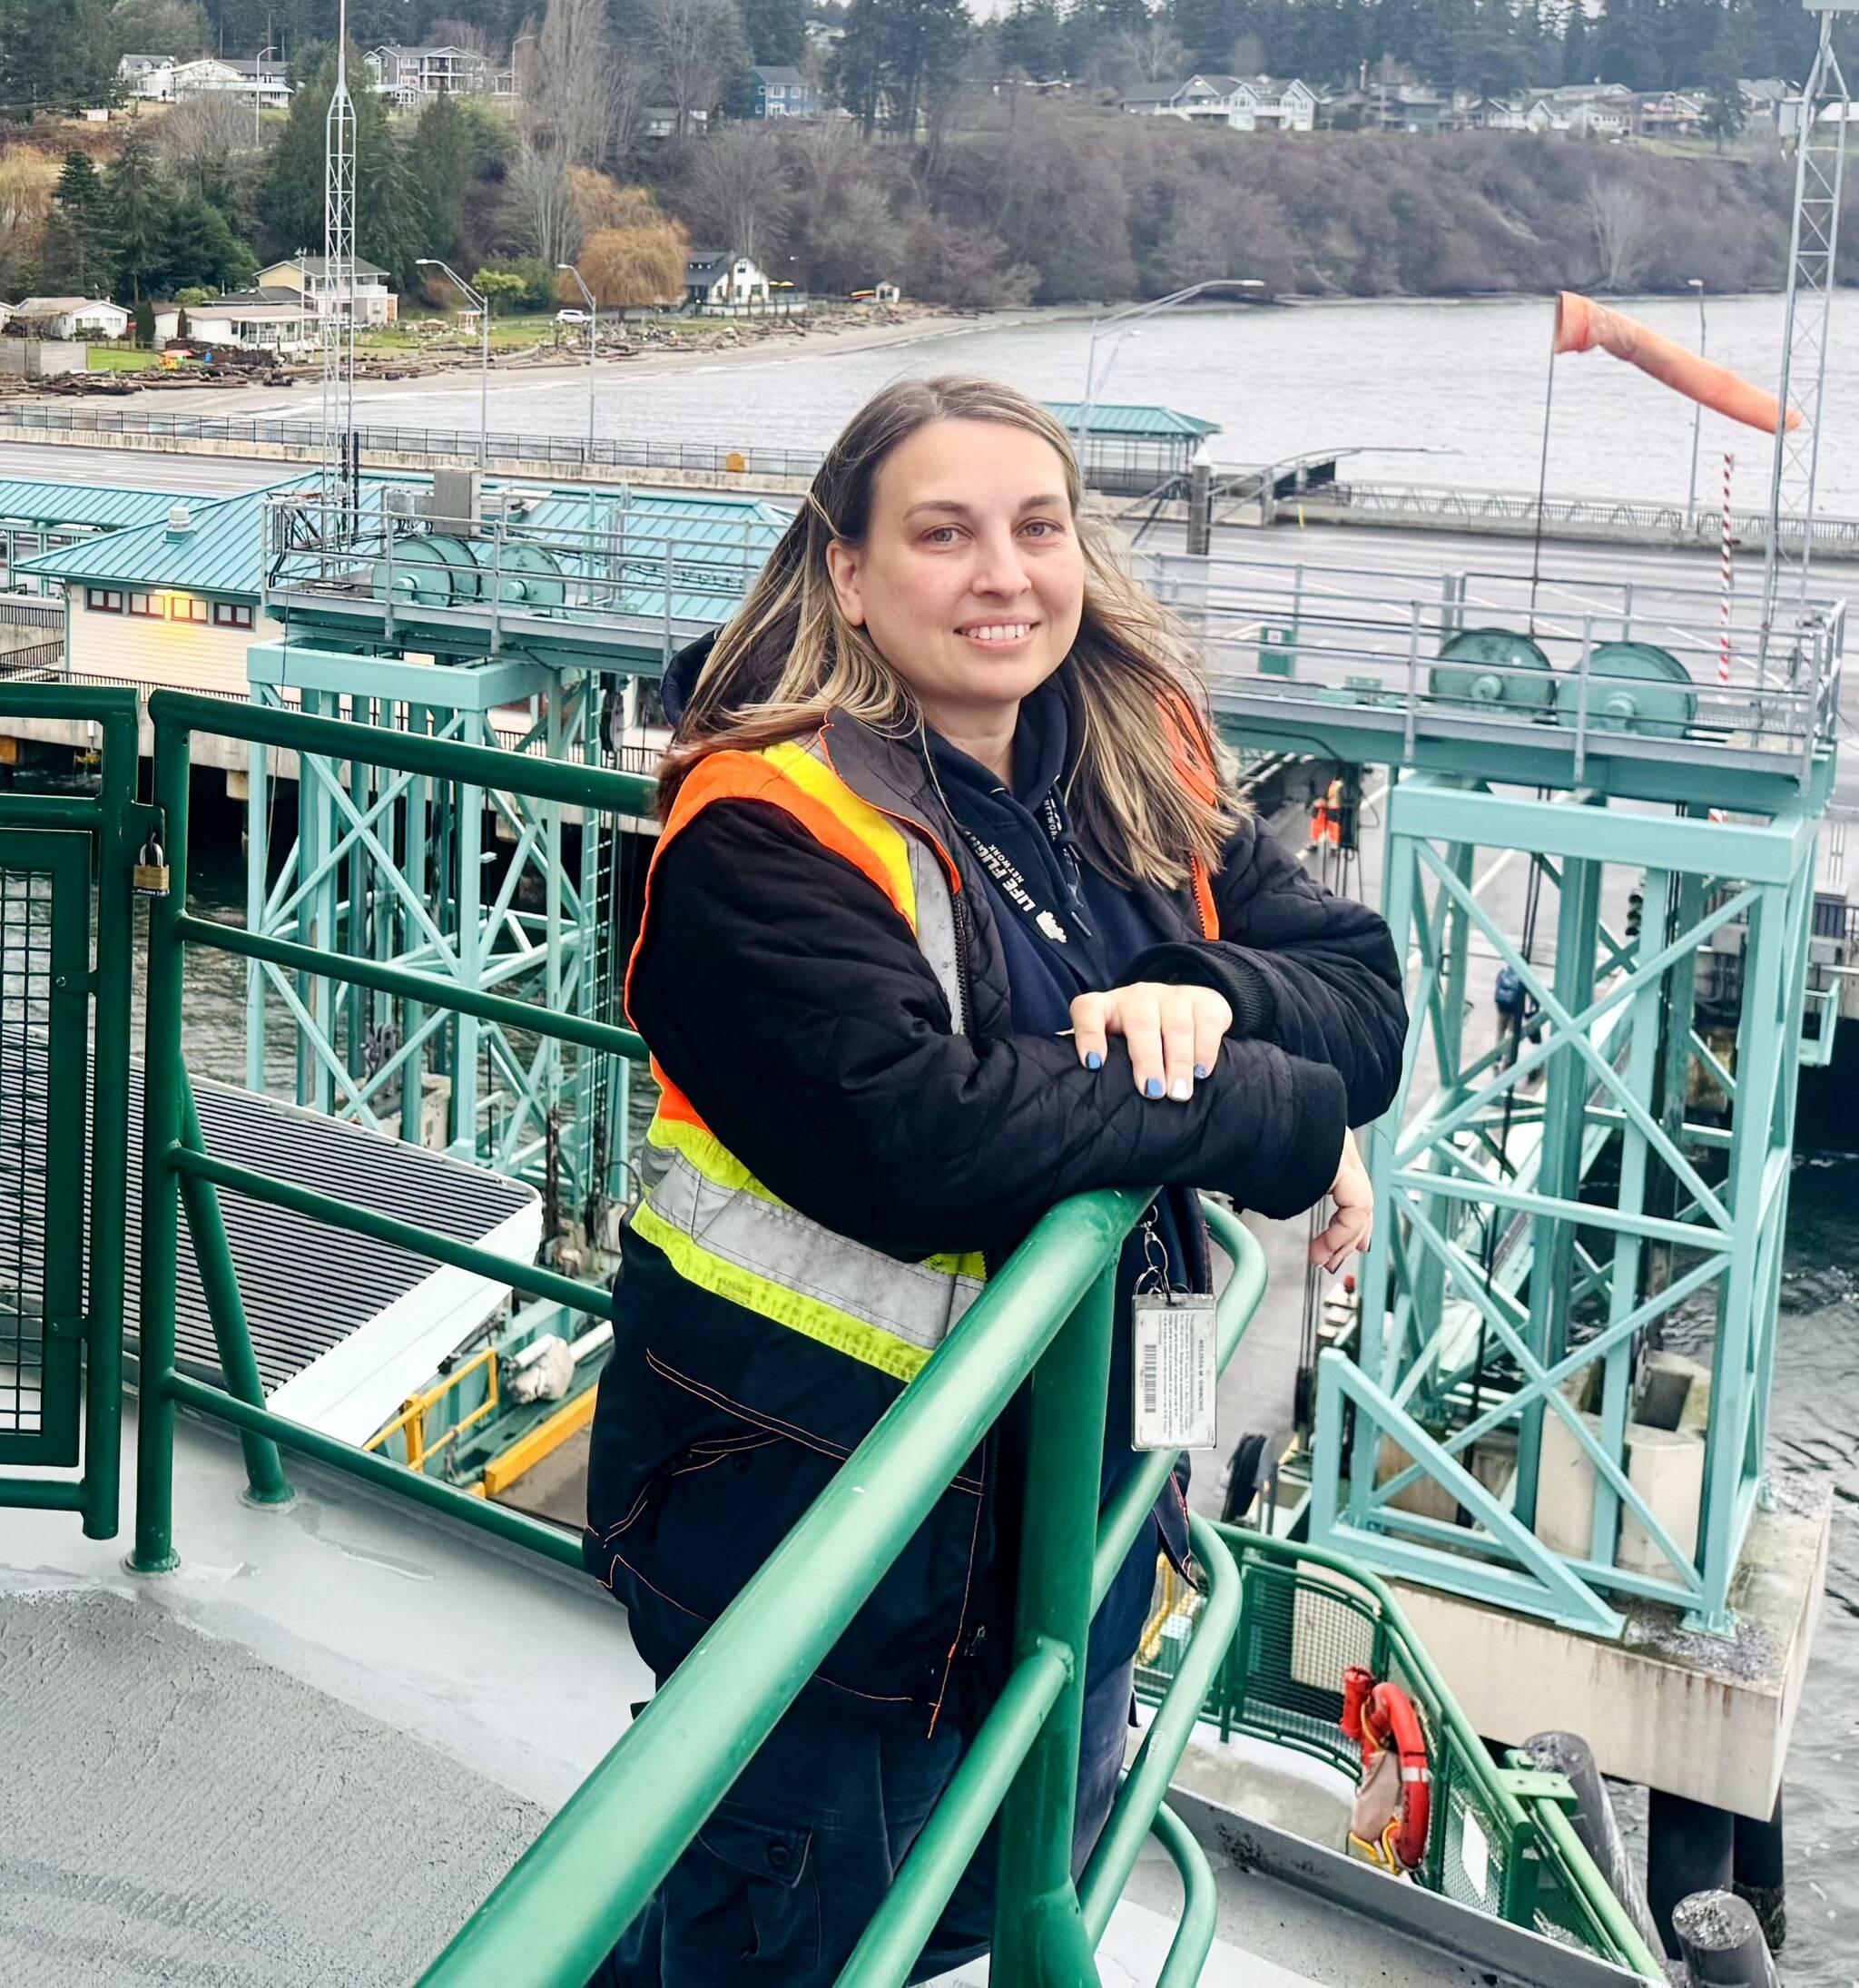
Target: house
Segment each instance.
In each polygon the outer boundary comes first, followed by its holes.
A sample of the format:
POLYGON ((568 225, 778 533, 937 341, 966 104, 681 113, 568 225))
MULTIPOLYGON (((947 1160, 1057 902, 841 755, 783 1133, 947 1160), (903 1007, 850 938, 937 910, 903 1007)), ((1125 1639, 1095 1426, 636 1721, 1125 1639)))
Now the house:
POLYGON ((181 321, 184 315, 187 340, 205 345, 227 345, 294 355, 313 348, 319 336, 316 317, 300 292, 287 287, 226 294, 197 306, 158 306, 154 311, 155 336, 161 342, 182 338, 181 321))
POLYGON ((489 88, 488 64, 481 54, 457 45, 409 46, 385 44, 369 51, 364 59, 373 79, 373 89, 404 105, 422 103, 442 94, 484 94, 489 88))
MULTIPOLYGON (((260 271, 258 287, 262 290, 282 290, 300 296, 312 320, 320 320, 334 305, 333 287, 325 259, 300 253, 274 263, 260 271)), ((398 316, 398 296, 387 281, 388 271, 358 258, 354 265, 354 315, 359 326, 373 326, 395 322, 398 316)))
POLYGON ((1242 80, 1229 101, 1229 127, 1241 131, 1267 130, 1310 132, 1314 129, 1320 99, 1316 92, 1299 79, 1281 79, 1264 75, 1242 80))
POLYGON ((1638 108, 1638 130, 1644 135, 1694 135, 1702 130, 1707 111, 1707 103, 1703 93, 1669 90, 1640 97, 1638 108))
POLYGON ((685 275, 685 300, 687 308, 698 310, 733 311, 769 306, 771 296, 770 278, 750 258, 722 251, 693 250, 687 261, 685 275))
MULTIPOLYGON (((679 114, 674 105, 651 104, 644 110, 642 122, 643 136, 654 140, 669 140, 678 135, 679 114)), ((709 110, 693 108, 685 113, 684 123, 686 133, 693 134, 707 132, 710 120, 709 110)))
POLYGON ((1152 85, 1129 93, 1120 102, 1127 113, 1173 116, 1185 122, 1249 132, 1262 129, 1313 131, 1320 100, 1317 93, 1300 80, 1261 75, 1246 78, 1215 73, 1194 74, 1181 84, 1152 85))
POLYGON ((755 65, 752 70, 755 86, 755 116, 760 119, 788 118, 811 118, 817 114, 821 104, 802 74, 795 67, 781 65, 755 65))
POLYGON ((173 101, 175 57, 143 54, 124 54, 119 60, 117 75, 123 95, 149 101, 170 102, 173 101))
POLYGON ((1737 79, 1736 85, 1746 121, 1773 123, 1776 122, 1779 105, 1788 99, 1800 93, 1797 86, 1778 77, 1756 79, 1737 79))
POLYGON ((107 300, 73 297, 29 297, 14 307, 10 322, 27 324, 37 337, 56 340, 66 340, 86 336, 113 340, 124 337, 133 313, 107 300))
POLYGON ((1181 83, 1151 85, 1129 93, 1120 102, 1125 112, 1133 114, 1169 115, 1191 123, 1226 125, 1233 96, 1241 85, 1238 77, 1221 74, 1195 74, 1181 83))
POLYGON ((1472 96, 1459 113, 1459 121, 1462 128, 1474 130, 1522 131, 1528 129, 1524 97, 1472 96))
POLYGON ((1605 139, 1630 135, 1636 127, 1639 99, 1625 85, 1597 83, 1529 91, 1524 127, 1537 133, 1550 133, 1605 139))

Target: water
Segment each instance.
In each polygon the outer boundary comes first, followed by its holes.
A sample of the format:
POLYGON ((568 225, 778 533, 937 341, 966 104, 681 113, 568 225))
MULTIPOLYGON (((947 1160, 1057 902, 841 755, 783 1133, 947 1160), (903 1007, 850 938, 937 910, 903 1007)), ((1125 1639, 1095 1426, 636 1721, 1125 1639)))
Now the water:
MULTIPOLYGON (((1227 311, 1157 319, 1116 346, 1099 345, 1100 398, 1165 403, 1222 423, 1215 458, 1234 463, 1281 459, 1323 447, 1367 448, 1345 472, 1364 478, 1530 488, 1537 481, 1550 317, 1547 304, 1490 301, 1227 311)), ((1785 1971, 1796 1988, 1859 1988, 1859 1155, 1807 1157, 1796 1166, 1770 1464, 1832 1483, 1835 1515, 1826 1605, 1794 1743, 1787 1792, 1791 1930, 1785 1971)), ((993 372, 1048 399, 1081 397, 1087 326, 1075 320, 1011 329, 942 328, 906 345, 844 353, 825 341, 771 359, 713 364, 662 375, 604 374, 597 393, 602 434, 819 450, 873 389, 897 376, 957 369, 993 372)), ((1693 433, 1689 406, 1604 354, 1563 359, 1556 372, 1547 480, 1551 490, 1672 499, 1686 497, 1693 433)), ((1844 294, 1835 301, 1821 468, 1822 509, 1859 515, 1859 305, 1844 294)), ((188 1018, 196 1068, 243 1080, 244 975, 230 958, 203 956, 191 965, 188 1018)), ((1779 297, 1709 300, 1709 353, 1767 387, 1777 378, 1783 310, 1779 297)), ((506 379, 493 380, 492 425, 585 433, 585 385, 506 379)), ((1754 509, 1766 502, 1769 460, 1765 438, 1707 414, 1701 425, 1699 497, 1716 501, 1725 448, 1736 451, 1736 502, 1754 509)), ((461 375, 457 392, 369 388, 357 402, 374 421, 473 428, 479 418, 476 380, 461 375)), ((206 853, 205 899, 212 914, 239 918, 237 861, 206 853)), ((1664 299, 1629 307, 1655 328, 1695 342, 1696 304, 1664 299)), ((272 1048, 270 1082, 288 1095, 289 1058, 272 1048)))
MULTIPOLYGON (((1545 300, 1371 303, 1170 313, 1098 341, 1098 399, 1168 405, 1222 425, 1212 451, 1221 463, 1273 462, 1327 448, 1355 449, 1345 472, 1360 478, 1534 489, 1539 475, 1552 310, 1545 300)), ((993 373, 1045 399, 1082 399, 1089 321, 1072 318, 1014 328, 935 325, 918 341, 844 352, 825 338, 765 359, 732 359, 652 376, 607 368, 596 386, 596 428, 604 437, 690 440, 730 447, 821 449, 870 393, 896 377, 956 369, 993 373)), ((1556 367, 1548 471, 1549 490, 1682 500, 1690 472, 1693 407, 1620 361, 1595 353, 1563 358, 1556 367)), ((1859 302, 1843 292, 1835 297, 1820 472, 1823 510, 1859 514, 1859 302)), ((1708 354, 1771 390, 1778 379, 1784 308, 1781 297, 1724 297, 1707 300, 1708 354)), ((1700 427, 1698 492, 1707 504, 1720 498, 1723 451, 1734 451, 1736 505, 1759 509, 1766 501, 1771 443, 1760 434, 1706 412, 1700 427)), ((585 434, 586 384, 492 376, 491 427, 585 434)), ((477 380, 462 373, 457 389, 433 393, 390 384, 359 390, 357 408, 369 421, 476 429, 480 417, 477 380)), ((1656 329, 1695 347, 1698 315, 1693 300, 1648 299, 1623 307, 1656 329)))

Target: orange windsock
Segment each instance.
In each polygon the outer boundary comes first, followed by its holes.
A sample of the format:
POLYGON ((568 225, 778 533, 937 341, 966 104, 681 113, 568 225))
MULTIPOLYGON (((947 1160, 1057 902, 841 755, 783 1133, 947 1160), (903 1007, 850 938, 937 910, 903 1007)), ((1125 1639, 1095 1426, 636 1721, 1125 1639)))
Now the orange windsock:
MULTIPOLYGON (((1558 297, 1554 353, 1587 351, 1598 348, 1630 363, 1661 383, 1731 418, 1771 434, 1775 431, 1779 411, 1776 399, 1731 371, 1703 358, 1637 320, 1578 294, 1563 291, 1558 297)), ((1785 425, 1790 431, 1801 424, 1799 409, 1789 408, 1785 425)))

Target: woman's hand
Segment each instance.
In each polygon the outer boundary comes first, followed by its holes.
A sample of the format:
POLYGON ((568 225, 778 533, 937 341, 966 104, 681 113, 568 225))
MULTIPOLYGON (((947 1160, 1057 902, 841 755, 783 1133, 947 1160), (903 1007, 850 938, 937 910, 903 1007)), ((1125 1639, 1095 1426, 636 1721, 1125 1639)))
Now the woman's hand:
POLYGON ((1328 1193, 1335 1209, 1328 1226, 1310 1244, 1309 1260, 1333 1274, 1341 1268, 1350 1253, 1366 1253, 1372 1241, 1374 1208, 1373 1194, 1352 1132, 1345 1130, 1338 1173, 1328 1193))
POLYGON ((1142 982, 1075 999, 1069 1008, 1077 1056, 1087 1068, 1100 1068, 1107 1054, 1107 1037, 1119 1034, 1126 1039, 1136 1087, 1145 1097, 1185 1102, 1191 1097, 1195 1080, 1208 1076, 1234 1016, 1225 997, 1206 987, 1142 982))

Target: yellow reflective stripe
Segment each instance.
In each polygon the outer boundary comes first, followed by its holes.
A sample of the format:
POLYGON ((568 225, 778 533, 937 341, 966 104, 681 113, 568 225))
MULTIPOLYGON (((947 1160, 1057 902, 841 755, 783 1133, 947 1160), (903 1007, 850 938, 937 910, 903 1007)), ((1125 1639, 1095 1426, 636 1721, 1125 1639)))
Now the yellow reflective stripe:
POLYGON ((646 1131, 647 1144, 681 1153, 708 1180, 719 1186, 752 1194, 759 1198, 781 1206, 787 1206, 758 1179, 707 1130, 687 1122, 666 1118, 662 1112, 655 1114, 646 1131))
POLYGON ((803 1296, 713 1255, 684 1232, 657 1215, 648 1204, 634 1209, 629 1225, 664 1252, 679 1275, 696 1285, 908 1383, 930 1358, 930 1353, 819 1300, 803 1296))
POLYGON ((875 853, 890 879, 893 899, 914 930, 917 920, 915 891, 910 870, 908 846, 901 830, 848 787, 830 767, 822 763, 796 741, 785 741, 763 750, 762 756, 784 776, 832 812, 875 853))
MULTIPOLYGON (((680 1153, 708 1180, 719 1186, 747 1193, 778 1206, 789 1206, 762 1183, 708 1131, 686 1122, 669 1118, 656 1113, 646 1131, 646 1143, 680 1153)), ((986 1282, 986 1259, 980 1251, 959 1254, 939 1253, 922 1259, 922 1267, 945 1274, 986 1282)))

